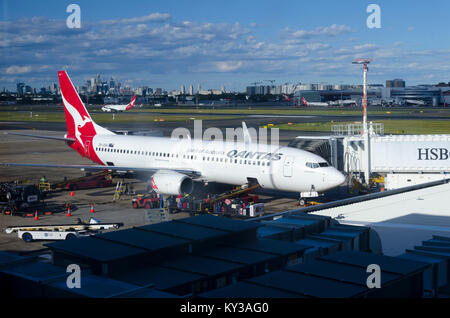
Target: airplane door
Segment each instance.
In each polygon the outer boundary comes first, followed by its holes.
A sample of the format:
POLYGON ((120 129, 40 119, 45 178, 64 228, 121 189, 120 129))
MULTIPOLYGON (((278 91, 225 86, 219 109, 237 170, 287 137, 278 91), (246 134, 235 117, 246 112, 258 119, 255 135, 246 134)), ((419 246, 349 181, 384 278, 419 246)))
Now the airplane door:
POLYGON ((294 160, 293 156, 286 156, 285 161, 284 159, 283 172, 284 177, 292 177, 293 173, 293 164, 294 160))

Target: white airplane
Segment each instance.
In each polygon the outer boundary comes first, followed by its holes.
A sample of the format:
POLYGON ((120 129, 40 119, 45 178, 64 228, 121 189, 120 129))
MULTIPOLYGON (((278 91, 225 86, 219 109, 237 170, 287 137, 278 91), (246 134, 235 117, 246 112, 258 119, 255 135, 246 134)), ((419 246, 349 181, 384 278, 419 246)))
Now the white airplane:
POLYGON ((134 95, 130 103, 126 105, 105 105, 102 107, 102 111, 109 112, 121 112, 133 109, 135 105, 136 95, 134 95))
POLYGON ((316 102, 308 102, 303 96, 302 99, 302 104, 305 106, 311 106, 315 107, 313 106, 324 107, 328 107, 329 105, 328 103, 316 102))
POLYGON ((182 139, 176 138, 124 135, 118 135, 96 124, 90 116, 66 72, 59 70, 58 75, 66 118, 67 132, 64 137, 53 137, 13 133, 19 135, 60 140, 64 141, 81 155, 93 161, 98 165, 29 164, 5 163, 1 165, 10 166, 65 168, 77 168, 89 170, 105 170, 146 174, 155 191, 164 194, 173 195, 189 193, 193 190, 193 182, 215 182, 234 185, 245 185, 257 182, 262 188, 305 193, 302 197, 308 197, 308 194, 320 192, 339 186, 345 181, 344 175, 326 162, 323 158, 303 150, 287 147, 274 147, 264 144, 252 143, 249 132, 243 122, 244 142, 212 141, 205 141, 187 138, 182 139))

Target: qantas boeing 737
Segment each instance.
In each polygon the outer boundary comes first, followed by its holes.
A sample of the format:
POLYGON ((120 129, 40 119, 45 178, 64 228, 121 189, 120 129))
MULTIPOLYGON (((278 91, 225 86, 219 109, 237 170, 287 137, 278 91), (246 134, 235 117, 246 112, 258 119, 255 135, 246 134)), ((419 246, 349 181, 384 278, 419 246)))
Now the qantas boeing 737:
POLYGON ((215 182, 234 185, 243 185, 256 182, 263 188, 294 192, 321 192, 338 186, 344 182, 345 177, 322 158, 310 152, 290 147, 269 146, 264 144, 251 142, 248 138, 242 142, 218 141, 205 141, 187 138, 182 139, 176 138, 125 135, 118 135, 96 124, 90 116, 65 71, 59 71, 58 75, 67 127, 67 134, 63 137, 53 137, 23 134, 19 135, 60 140, 64 141, 82 156, 92 160, 96 165, 27 164, 7 163, 2 165, 71 168, 77 168, 89 170, 106 170, 146 174, 156 192, 172 195, 190 193, 193 189, 193 181, 204 182, 215 182))
POLYGON ((136 95, 134 95, 134 96, 129 104, 125 105, 104 105, 102 108, 103 111, 108 112, 120 112, 129 110, 133 109, 135 105, 136 95))
POLYGON ((317 102, 308 102, 303 96, 302 99, 302 104, 305 106, 310 106, 327 107, 331 105, 329 103, 317 102))

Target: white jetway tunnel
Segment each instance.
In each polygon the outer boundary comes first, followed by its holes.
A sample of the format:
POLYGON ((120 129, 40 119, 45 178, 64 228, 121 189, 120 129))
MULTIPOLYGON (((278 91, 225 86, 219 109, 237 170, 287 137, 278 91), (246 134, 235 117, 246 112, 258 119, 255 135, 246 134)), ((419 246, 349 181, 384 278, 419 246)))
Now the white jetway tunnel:
POLYGON ((368 157, 365 152, 365 144, 363 135, 337 136, 325 136, 315 137, 300 136, 291 141, 290 146, 300 148, 320 155, 338 169, 362 181, 368 158, 368 166, 370 173, 385 176, 385 189, 391 189, 418 184, 442 179, 450 178, 450 135, 399 135, 381 136, 371 132, 368 139, 370 144, 368 157))

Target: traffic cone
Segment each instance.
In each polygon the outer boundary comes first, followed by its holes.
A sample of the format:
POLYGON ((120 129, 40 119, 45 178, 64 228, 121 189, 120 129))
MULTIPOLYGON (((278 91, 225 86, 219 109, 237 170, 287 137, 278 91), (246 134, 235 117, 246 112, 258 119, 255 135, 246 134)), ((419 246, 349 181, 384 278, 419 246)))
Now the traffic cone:
POLYGON ((91 204, 91 208, 90 211, 91 213, 95 213, 94 206, 94 204, 91 204))
POLYGON ((35 212, 34 220, 39 220, 37 212, 37 209, 35 212))
POLYGON ((68 207, 68 211, 67 215, 68 217, 73 216, 71 214, 70 207, 68 207))

